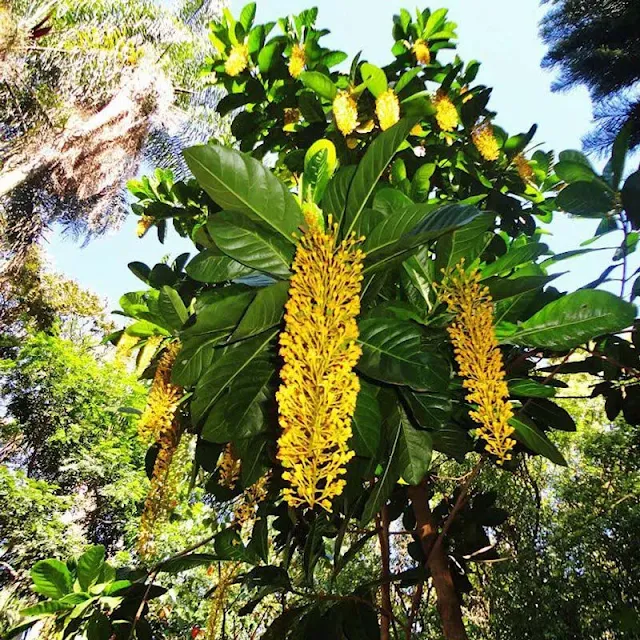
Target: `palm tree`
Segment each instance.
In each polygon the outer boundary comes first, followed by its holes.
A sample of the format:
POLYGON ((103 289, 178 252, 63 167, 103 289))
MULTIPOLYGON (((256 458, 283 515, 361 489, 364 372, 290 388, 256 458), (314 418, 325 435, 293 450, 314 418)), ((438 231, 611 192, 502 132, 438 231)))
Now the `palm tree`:
POLYGON ((585 139, 587 149, 603 152, 608 148, 624 125, 628 123, 633 148, 640 145, 640 93, 637 86, 640 81, 640 3, 636 0, 550 0, 551 5, 541 24, 541 36, 550 49, 543 60, 543 67, 559 69, 560 75, 553 85, 554 90, 565 90, 578 85, 585 85, 590 92, 594 106, 595 128, 585 139))
POLYGON ((118 224, 125 213, 123 189, 127 179, 133 177, 146 153, 161 153, 152 160, 162 167, 166 149, 195 141, 203 141, 220 131, 221 122, 214 110, 219 95, 199 74, 207 50, 206 25, 222 8, 219 0, 185 0, 173 10, 149 0, 101 0, 78 2, 71 0, 46 0, 37 5, 28 0, 15 0, 9 5, 0 0, 0 199, 5 245, 5 268, 16 267, 27 254, 28 248, 39 240, 45 228, 56 222, 88 238, 118 224))

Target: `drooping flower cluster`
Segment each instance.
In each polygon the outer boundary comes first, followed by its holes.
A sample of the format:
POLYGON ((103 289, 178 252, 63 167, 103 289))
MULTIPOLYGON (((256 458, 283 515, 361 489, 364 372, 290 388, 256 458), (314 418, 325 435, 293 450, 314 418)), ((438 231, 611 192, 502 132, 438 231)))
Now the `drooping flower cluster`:
POLYGON ((227 593, 240 569, 240 563, 236 562, 224 562, 221 567, 218 582, 212 594, 208 618, 207 623, 206 640, 216 640, 220 637, 218 631, 219 624, 227 597, 227 593))
POLYGON ((333 102, 333 112, 337 127, 345 137, 352 133, 356 128, 358 124, 358 114, 357 103, 348 91, 339 91, 336 96, 333 102))
POLYGON ((412 50, 415 56, 418 63, 422 65, 426 65, 430 64, 431 60, 431 54, 429 48, 427 44, 424 40, 420 39, 413 44, 412 50))
POLYGON ((445 92, 438 90, 434 99, 434 103, 436 110, 436 121, 441 130, 445 132, 450 132, 456 129, 459 123, 459 117, 457 109, 449 97, 445 92))
POLYGON ((182 432, 175 415, 182 395, 182 389, 170 383, 171 371, 180 347, 178 343, 173 343, 167 349, 160 359, 149 394, 147 406, 138 424, 138 429, 141 439, 146 442, 155 442, 158 448, 151 479, 151 486, 146 499, 141 520, 138 541, 138 551, 144 557, 150 556, 154 549, 154 530, 157 522, 167 517, 175 507, 175 496, 178 478, 171 466, 180 444, 182 432))
POLYGON ((288 66, 289 73, 294 78, 298 78, 304 70, 306 63, 306 55, 304 45, 296 44, 293 46, 288 66))
POLYGON ((295 257, 285 317, 286 325, 280 339, 280 353, 285 362, 280 374, 282 382, 277 395, 282 433, 279 439, 278 457, 284 468, 283 478, 290 485, 282 492, 289 506, 320 506, 330 512, 333 497, 341 495, 345 482, 341 477, 345 472, 345 465, 354 455, 347 445, 351 434, 351 422, 359 389, 359 380, 353 370, 361 354, 356 319, 360 309, 359 296, 361 287, 363 252, 355 246, 359 240, 353 237, 337 242, 338 227, 329 220, 329 231, 325 233, 315 217, 307 215, 308 228, 299 241, 295 257))
POLYGON ((453 346, 464 388, 468 390, 467 401, 477 407, 469 413, 470 417, 480 425, 476 434, 486 441, 486 450, 497 457, 500 464, 512 458, 510 451, 516 442, 510 437, 515 430, 508 424, 513 412, 508 397, 508 391, 502 357, 495 334, 493 323, 493 304, 488 288, 480 283, 480 273, 476 270, 466 271, 462 262, 455 269, 446 274, 440 290, 440 297, 456 317, 448 329, 453 346))
POLYGON ((226 61, 224 67, 226 73, 231 76, 236 76, 243 72, 247 68, 249 61, 248 46, 245 44, 235 44, 232 48, 226 61))
POLYGON ((138 238, 142 238, 154 224, 154 217, 146 215, 142 215, 139 219, 137 223, 136 230, 136 234, 138 238))
POLYGON ((151 336, 146 341, 144 345, 141 349, 138 356, 136 366, 136 375, 140 376, 149 366, 158 348, 163 340, 163 336, 151 336))
POLYGON ((252 521, 256 513, 256 506, 266 498, 268 491, 269 474, 267 473, 259 478, 256 482, 243 492, 238 503, 234 509, 234 522, 240 527, 246 523, 252 521))
POLYGON ((126 363, 130 357, 133 349, 139 341, 139 338, 130 335, 123 331, 116 345, 115 362, 122 364, 126 363))
POLYGON ((218 479, 219 484, 224 487, 230 489, 234 489, 240 476, 241 466, 241 461, 234 453, 231 443, 228 443, 225 447, 218 463, 219 474, 218 479))
POLYGON ((529 183, 534 181, 535 175, 533 170, 530 164, 524 155, 520 153, 513 158, 513 162, 520 177, 525 183, 529 183))
POLYGON ((497 139, 496 139, 493 128, 488 120, 476 126, 472 132, 472 141, 480 154, 486 161, 494 161, 498 159, 500 155, 500 151, 497 139))
POLYGON ((398 98, 393 89, 389 88, 378 96, 375 108, 380 128, 384 131, 388 129, 399 121, 400 117, 400 106, 398 98))

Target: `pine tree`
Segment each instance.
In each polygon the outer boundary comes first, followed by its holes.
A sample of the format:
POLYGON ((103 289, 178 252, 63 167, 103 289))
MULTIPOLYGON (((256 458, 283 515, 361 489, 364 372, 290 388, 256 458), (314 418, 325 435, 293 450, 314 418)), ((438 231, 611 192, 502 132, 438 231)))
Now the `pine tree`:
POLYGON ((550 49, 543 60, 543 67, 560 70, 559 76, 552 86, 555 91, 566 90, 579 85, 585 85, 590 92, 594 108, 595 129, 585 137, 585 144, 588 149, 596 151, 606 150, 624 125, 629 122, 632 147, 640 146, 640 93, 637 86, 640 81, 640 4, 635 0, 603 0, 596 2, 585 0, 550 0, 551 6, 541 23, 541 36, 550 49))

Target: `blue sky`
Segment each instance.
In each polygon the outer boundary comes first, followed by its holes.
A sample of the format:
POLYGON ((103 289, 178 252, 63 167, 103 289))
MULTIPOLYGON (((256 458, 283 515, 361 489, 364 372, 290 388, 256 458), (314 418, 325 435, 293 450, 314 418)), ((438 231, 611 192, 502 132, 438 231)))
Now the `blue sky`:
MULTIPOLYGON (((552 75, 539 67, 546 48, 538 39, 537 26, 544 12, 535 0, 449 0, 441 4, 450 9, 450 18, 458 23, 459 55, 466 60, 476 59, 482 62, 478 82, 494 87, 490 108, 498 112, 497 123, 512 134, 525 131, 535 122, 539 127, 534 143, 542 143, 544 149, 579 149, 581 138, 591 125, 591 106, 586 90, 580 89, 561 94, 551 94, 552 75)), ((93 241, 85 248, 55 232, 49 239, 49 251, 54 267, 106 299, 114 309, 121 293, 145 287, 126 268, 127 263, 136 259, 152 265, 167 254, 175 256, 191 247, 172 232, 164 247, 158 243, 153 232, 140 241, 135 236, 135 216, 129 216, 119 231, 93 241)), ((322 42, 327 46, 346 51, 352 56, 361 48, 365 59, 383 65, 390 59, 392 16, 404 5, 412 12, 415 5, 388 0, 269 0, 258 0, 257 20, 263 22, 314 6, 319 6, 318 24, 332 31, 322 42)), ((547 241, 553 250, 561 252, 592 236, 597 223, 557 214, 547 241)), ((604 252, 562 263, 562 270, 570 269, 571 273, 558 280, 560 288, 570 289, 595 279, 607 263, 611 252, 604 252)), ((245 3, 231 0, 230 8, 236 16, 245 3)), ((614 244, 605 240, 601 246, 614 244)))

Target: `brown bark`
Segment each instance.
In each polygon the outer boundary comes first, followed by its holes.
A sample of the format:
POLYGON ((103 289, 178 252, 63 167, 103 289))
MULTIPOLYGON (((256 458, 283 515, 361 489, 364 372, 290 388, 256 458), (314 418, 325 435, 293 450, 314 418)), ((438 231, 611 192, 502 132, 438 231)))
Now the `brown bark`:
MULTIPOLYGON (((377 517, 378 535, 380 545, 382 565, 381 579, 387 580, 390 575, 389 517, 386 505, 377 517)), ((390 582, 386 581, 381 586, 381 603, 383 612, 381 614, 381 640, 390 640, 390 636, 391 616, 389 615, 392 610, 390 591, 390 582)))
POLYGON ((408 491, 417 524, 416 530, 421 542, 436 594, 437 607, 441 620, 444 636, 448 640, 468 640, 462 617, 461 604, 453 583, 453 579, 444 545, 436 543, 438 536, 437 526, 428 504, 429 497, 425 483, 415 486, 409 487, 408 491))

